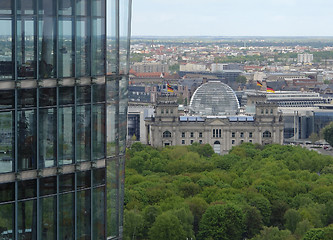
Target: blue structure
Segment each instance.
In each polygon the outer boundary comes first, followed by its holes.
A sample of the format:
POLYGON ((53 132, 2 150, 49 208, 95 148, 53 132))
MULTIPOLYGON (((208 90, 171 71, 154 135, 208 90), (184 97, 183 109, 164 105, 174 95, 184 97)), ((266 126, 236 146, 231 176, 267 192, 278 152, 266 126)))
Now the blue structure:
POLYGON ((131 0, 0 0, 0 239, 62 240, 75 239, 122 239, 122 223, 124 180, 124 160, 126 133, 129 44, 130 33, 131 0))

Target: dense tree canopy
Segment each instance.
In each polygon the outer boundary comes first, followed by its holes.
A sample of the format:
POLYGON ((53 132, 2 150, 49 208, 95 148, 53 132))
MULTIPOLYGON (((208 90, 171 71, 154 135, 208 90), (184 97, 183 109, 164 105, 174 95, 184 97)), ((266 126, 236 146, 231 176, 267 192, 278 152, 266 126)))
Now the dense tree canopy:
POLYGON ((322 129, 323 136, 326 141, 332 146, 333 146, 333 122, 331 122, 331 123, 322 129))
POLYGON ((333 222, 333 157, 325 156, 299 147, 275 145, 264 146, 247 143, 233 148, 228 155, 221 156, 214 153, 209 145, 174 146, 158 149, 136 143, 127 152, 125 189, 124 234, 124 239, 198 239, 249 239, 260 240, 267 239, 312 240, 311 236, 331 236, 331 230, 330 226, 333 222))

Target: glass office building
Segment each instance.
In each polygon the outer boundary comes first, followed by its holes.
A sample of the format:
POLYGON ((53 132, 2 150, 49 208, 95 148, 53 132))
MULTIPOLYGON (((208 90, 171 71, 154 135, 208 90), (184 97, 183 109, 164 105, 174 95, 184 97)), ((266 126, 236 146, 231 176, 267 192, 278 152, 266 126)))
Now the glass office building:
POLYGON ((107 239, 120 239, 122 234, 122 222, 124 181, 124 161, 126 130, 128 68, 131 6, 131 0, 0 0, 0 239, 32 240, 107 239))

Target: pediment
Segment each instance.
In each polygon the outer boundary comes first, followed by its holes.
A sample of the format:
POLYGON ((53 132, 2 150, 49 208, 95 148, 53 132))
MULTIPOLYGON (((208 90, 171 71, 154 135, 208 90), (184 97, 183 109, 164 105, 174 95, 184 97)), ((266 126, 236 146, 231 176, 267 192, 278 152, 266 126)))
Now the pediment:
POLYGON ((217 126, 226 125, 225 121, 224 121, 221 119, 212 119, 209 123, 208 121, 208 125, 217 126))

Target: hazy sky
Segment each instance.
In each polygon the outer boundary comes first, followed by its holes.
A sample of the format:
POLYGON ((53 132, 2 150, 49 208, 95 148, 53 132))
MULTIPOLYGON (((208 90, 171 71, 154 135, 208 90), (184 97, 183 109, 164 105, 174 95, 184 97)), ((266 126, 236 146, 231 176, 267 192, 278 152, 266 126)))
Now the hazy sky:
POLYGON ((132 36, 145 36, 149 35, 156 36, 333 36, 333 0, 133 0, 132 25, 132 36))

